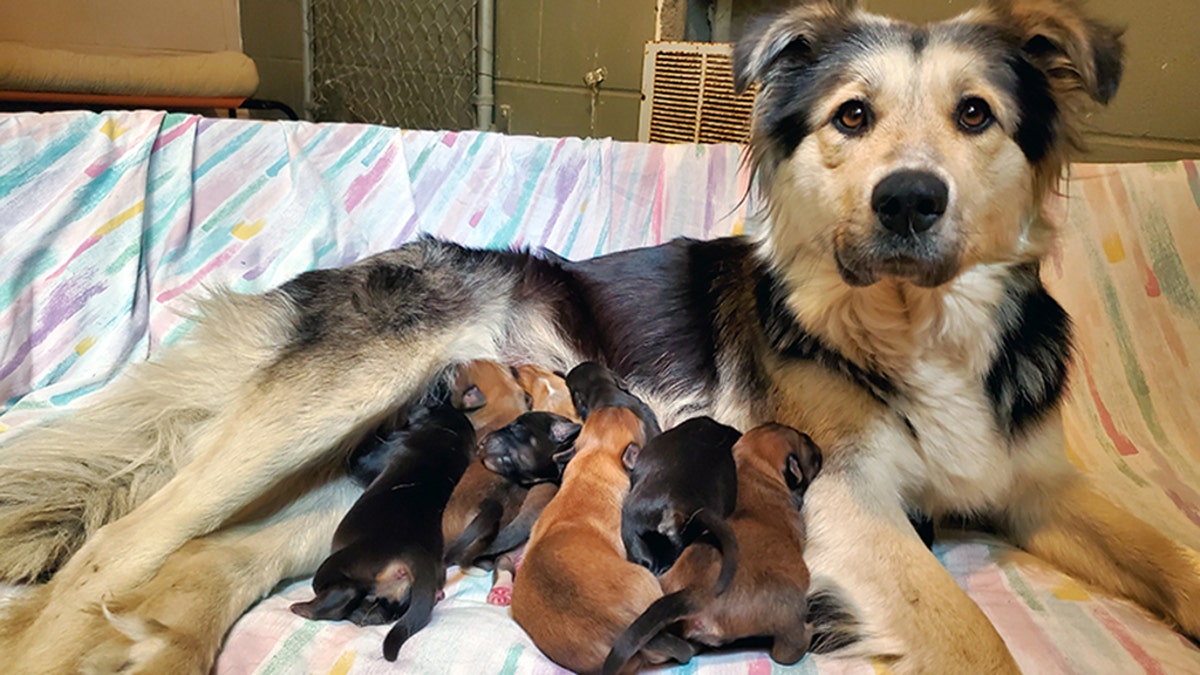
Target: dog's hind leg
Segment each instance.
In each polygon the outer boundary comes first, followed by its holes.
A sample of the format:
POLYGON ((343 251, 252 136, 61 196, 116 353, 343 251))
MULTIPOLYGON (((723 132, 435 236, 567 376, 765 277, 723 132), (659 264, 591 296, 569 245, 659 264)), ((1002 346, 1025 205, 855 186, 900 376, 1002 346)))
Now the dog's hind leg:
POLYGON ((1039 463, 1032 456, 1013 482, 1020 489, 1003 515, 1004 525, 1016 544, 1076 578, 1133 601, 1169 621, 1194 640, 1200 640, 1200 558, 1194 550, 1179 545, 1148 524, 1112 502, 1064 459, 1056 419, 1041 430, 1050 446, 1030 449, 1046 451, 1039 463))
POLYGON ((61 565, 101 526, 125 515, 163 485, 192 455, 190 440, 200 427, 225 405, 248 375, 269 362, 292 333, 292 308, 269 297, 221 293, 198 303, 204 318, 188 338, 165 351, 153 361, 132 366, 88 406, 49 425, 7 433, 0 442, 0 580, 22 582, 43 579, 61 565))
MULTIPOLYGON (((99 610, 74 617, 73 624, 51 627, 52 636, 25 635, 32 640, 3 646, 12 648, 5 661, 11 672, 95 672, 208 674, 226 633, 241 614, 282 580, 311 574, 326 555, 336 526, 361 490, 343 478, 312 489, 274 514, 193 540, 168 556, 158 573, 133 591, 107 598, 99 610), (70 639, 63 639, 63 630, 70 630, 70 639)), ((29 618, 37 617, 38 604, 23 609, 29 618)), ((19 622, 21 611, 5 618, 19 622)))
POLYGON ((879 458, 861 459, 866 464, 854 465, 855 456, 828 465, 808 489, 804 499, 808 534, 805 557, 812 574, 812 590, 817 593, 832 583, 845 591, 860 623, 862 638, 840 654, 873 656, 886 660, 896 673, 1019 673, 1005 644, 987 618, 925 546, 909 524, 890 470, 879 471, 879 458))

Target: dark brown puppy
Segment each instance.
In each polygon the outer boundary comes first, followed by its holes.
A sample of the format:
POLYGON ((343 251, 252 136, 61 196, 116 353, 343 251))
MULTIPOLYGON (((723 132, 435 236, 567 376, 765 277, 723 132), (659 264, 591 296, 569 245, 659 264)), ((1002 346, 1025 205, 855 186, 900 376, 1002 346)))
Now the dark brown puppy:
MULTIPOLYGON (((599 671, 614 641, 631 622, 662 595, 657 579, 646 569, 627 560, 620 538, 620 505, 629 491, 629 479, 621 457, 645 444, 646 435, 644 422, 628 408, 592 408, 575 443, 575 454, 564 473, 562 486, 533 528, 523 565, 513 587, 512 616, 547 657, 576 672, 599 671)), ((691 646, 676 640, 682 652, 673 655, 683 659, 691 658, 691 646)))
POLYGON ((657 436, 661 431, 656 416, 644 402, 630 393, 625 385, 612 371, 596 362, 584 362, 579 364, 568 373, 565 379, 578 415, 581 419, 586 420, 592 410, 603 407, 624 407, 634 411, 647 425, 648 437, 657 436))
POLYGON ((703 536, 721 551, 723 563, 716 589, 718 596, 727 589, 737 569, 738 551, 737 539, 725 520, 734 510, 737 497, 737 475, 732 450, 741 433, 706 416, 688 420, 650 440, 632 461, 630 469, 631 489, 622 509, 621 533, 630 559, 660 576, 672 566, 686 547, 703 536))
POLYGON ((689 547, 660 581, 666 595, 651 606, 617 641, 605 664, 605 673, 617 673, 648 641, 676 622, 683 621, 682 636, 713 647, 746 637, 772 637, 771 659, 783 664, 795 663, 807 652, 812 634, 807 623, 808 570, 804 563, 805 526, 800 510, 805 489, 821 468, 821 452, 810 438, 789 427, 770 423, 747 432, 733 448, 738 478, 738 504, 728 521, 739 540, 742 554, 739 567, 729 590, 718 598, 712 591, 719 575, 720 559, 715 550, 702 546, 689 547))
MULTIPOLYGON (((451 497, 442 522, 444 539, 446 543, 445 560, 454 564, 469 565, 479 558, 505 524, 514 519, 519 512, 527 491, 486 468, 481 462, 473 461, 462 476, 451 497)), ((471 410, 468 415, 480 439, 510 423, 528 409, 528 397, 517 381, 513 369, 492 361, 474 361, 462 367, 456 378, 453 400, 458 407, 471 410)))
POLYGON ((339 524, 333 539, 333 553, 321 564, 313 579, 314 600, 292 605, 293 612, 311 619, 346 619, 356 615, 362 623, 399 619, 384 641, 384 657, 393 661, 405 639, 428 623, 436 597, 445 582, 445 568, 442 562, 443 541, 440 523, 454 484, 466 469, 476 443, 473 428, 463 413, 445 404, 413 411, 409 428, 388 441, 403 444, 403 449, 393 449, 394 460, 367 489, 339 524))

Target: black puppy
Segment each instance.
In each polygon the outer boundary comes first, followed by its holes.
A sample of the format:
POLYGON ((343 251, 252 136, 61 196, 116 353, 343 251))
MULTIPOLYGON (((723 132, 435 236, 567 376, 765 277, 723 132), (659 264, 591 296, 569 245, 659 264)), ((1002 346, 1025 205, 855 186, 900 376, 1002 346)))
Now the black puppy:
POLYGON ((642 421, 645 426, 647 439, 661 433, 658 421, 652 410, 640 399, 629 392, 627 386, 610 370, 597 362, 582 362, 567 374, 565 379, 577 412, 581 419, 586 420, 592 410, 604 407, 623 407, 632 410, 642 421))
POLYGON ((573 453, 574 441, 582 426, 563 416, 549 412, 535 411, 522 414, 510 424, 487 435, 481 442, 481 455, 484 465, 490 470, 519 485, 526 487, 548 482, 560 483, 563 468, 573 453))
POLYGON ((311 601, 292 605, 292 611, 311 619, 351 619, 361 623, 379 623, 399 619, 384 641, 383 651, 386 659, 394 661, 403 642, 428 623, 438 593, 444 584, 442 516, 452 491, 470 461, 475 444, 475 432, 467 416, 445 403, 430 407, 420 407, 410 412, 407 429, 390 437, 384 444, 403 446, 387 448, 394 459, 370 485, 340 523, 333 538, 333 552, 317 570, 312 584, 317 596, 311 601))
POLYGON ((686 547, 706 533, 710 534, 722 556, 722 566, 716 589, 718 596, 729 587, 737 568, 737 540, 725 519, 733 512, 737 497, 737 470, 731 450, 742 434, 705 416, 690 419, 652 439, 636 455, 624 457, 630 472, 631 488, 622 508, 622 536, 629 560, 647 567, 659 576, 672 566, 686 547))

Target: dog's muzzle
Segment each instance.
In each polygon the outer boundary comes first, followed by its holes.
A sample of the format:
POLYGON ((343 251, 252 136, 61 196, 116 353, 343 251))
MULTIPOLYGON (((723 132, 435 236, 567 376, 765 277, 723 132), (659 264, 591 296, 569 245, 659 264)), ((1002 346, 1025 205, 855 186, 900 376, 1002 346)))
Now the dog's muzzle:
POLYGON ((958 271, 959 257, 954 235, 938 225, 944 222, 949 200, 949 189, 945 181, 929 171, 902 170, 886 175, 871 192, 870 205, 877 223, 871 232, 839 242, 835 250, 839 270, 844 280, 852 286, 867 286, 886 276, 902 278, 920 286, 936 286, 951 280, 958 271))

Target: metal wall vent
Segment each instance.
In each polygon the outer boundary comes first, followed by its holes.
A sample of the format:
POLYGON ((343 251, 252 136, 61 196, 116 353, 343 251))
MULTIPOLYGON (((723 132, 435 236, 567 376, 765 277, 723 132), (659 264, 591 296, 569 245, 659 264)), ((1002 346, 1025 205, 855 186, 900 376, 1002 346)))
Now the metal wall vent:
POLYGON ((639 141, 688 143, 747 142, 755 88, 739 96, 734 93, 731 56, 733 45, 725 43, 672 42, 650 42, 645 49, 639 141))

